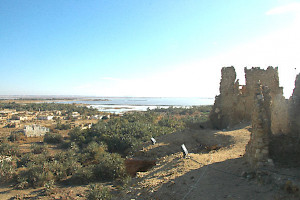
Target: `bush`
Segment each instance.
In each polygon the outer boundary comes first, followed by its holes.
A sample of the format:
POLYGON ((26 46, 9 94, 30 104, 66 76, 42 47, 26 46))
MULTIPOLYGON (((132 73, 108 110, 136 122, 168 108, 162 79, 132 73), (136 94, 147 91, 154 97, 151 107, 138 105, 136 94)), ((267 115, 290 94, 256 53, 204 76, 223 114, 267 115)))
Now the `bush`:
POLYGON ((44 142, 52 144, 57 144, 62 142, 63 140, 63 138, 60 134, 56 133, 46 133, 44 137, 44 142))
MULTIPOLYGON (((0 182, 6 182, 11 180, 15 177, 16 173, 16 165, 10 160, 2 160, 0 163, 0 182)), ((1 157, 0 159, 2 159, 1 157)))
POLYGON ((31 154, 31 157, 30 155, 29 160, 26 166, 29 167, 33 165, 42 165, 49 162, 52 158, 49 154, 49 153, 50 152, 46 151, 40 154, 31 154))
POLYGON ((177 129, 181 129, 185 126, 184 125, 182 121, 175 118, 170 117, 167 117, 163 118, 157 123, 161 126, 163 126, 174 129, 174 130, 177 129))
POLYGON ((19 187, 23 188, 26 187, 30 186, 36 188, 34 187, 39 187, 43 186, 50 181, 52 181, 54 178, 53 174, 49 169, 48 163, 44 163, 46 164, 38 165, 33 165, 27 168, 27 170, 23 171, 21 171, 18 177, 19 187))
MULTIPOLYGON (((66 151, 68 152, 61 152, 55 155, 54 158, 54 163, 58 162, 59 163, 63 166, 59 169, 63 169, 64 173, 68 176, 73 174, 79 169, 82 167, 80 163, 79 164, 78 159, 75 151, 71 150, 66 151)), ((52 169, 51 169, 52 171, 54 170, 52 169)))
POLYGON ((16 145, 12 145, 6 142, 3 142, 0 146, 0 155, 7 156, 18 156, 20 154, 19 149, 16 145))
POLYGON ((81 144, 85 143, 86 139, 83 133, 80 129, 81 128, 76 127, 75 128, 71 130, 68 134, 70 136, 70 140, 75 142, 79 145, 83 145, 81 144))
POLYGON ((56 126, 56 129, 62 130, 66 130, 71 129, 71 125, 69 124, 63 124, 59 122, 58 122, 56 126))
POLYGON ((190 126, 194 124, 199 124, 207 121, 208 119, 208 115, 204 115, 200 114, 199 115, 191 116, 186 117, 181 120, 185 123, 186 126, 190 126))
POLYGON ((113 197, 112 196, 108 188, 102 186, 98 184, 93 184, 89 186, 90 188, 87 193, 87 199, 90 200, 109 200, 113 197))
POLYGON ((123 155, 126 155, 138 145, 140 141, 137 140, 134 136, 130 135, 114 135, 107 137, 105 140, 108 146, 109 153, 110 152, 115 152, 119 153, 123 155))
POLYGON ((66 169, 67 167, 62 163, 55 160, 53 162, 49 162, 49 170, 53 175, 53 179, 56 181, 60 181, 65 178, 67 177, 67 169, 66 169))
POLYGON ((72 182, 70 183, 77 184, 87 184, 95 179, 92 178, 94 178, 93 169, 94 166, 85 166, 87 167, 83 167, 79 169, 74 173, 76 174, 73 174, 70 181, 72 182))
POLYGON ((83 149, 83 153, 80 156, 80 160, 82 164, 95 164, 99 163, 99 159, 101 159, 102 155, 103 154, 107 152, 105 150, 108 148, 103 145, 100 145, 96 142, 90 142, 87 147, 83 149))
POLYGON ((17 141, 19 141, 25 138, 24 133, 20 132, 14 132, 12 133, 11 133, 8 139, 12 142, 17 141))
POLYGON ((102 158, 99 164, 96 165, 94 169, 95 178, 98 180, 107 180, 122 179, 126 177, 126 171, 124 163, 124 159, 118 154, 114 153, 110 154, 111 153, 105 153, 102 158))
POLYGON ((18 185, 19 188, 30 187, 35 187, 42 186, 46 184, 50 181, 61 181, 68 176, 73 174, 81 168, 81 164, 77 160, 76 154, 73 150, 69 150, 65 152, 61 152, 57 154, 53 157, 48 154, 48 152, 44 152, 41 154, 37 154, 29 153, 22 155, 18 162, 18 167, 26 167, 26 169, 19 174, 18 179, 19 184, 18 185))
POLYGON ((32 153, 36 154, 40 154, 44 152, 47 152, 48 150, 46 146, 45 145, 41 145, 34 143, 31 145, 31 149, 32 153))
POLYGON ((32 161, 33 159, 33 154, 31 153, 25 153, 27 154, 22 154, 20 158, 18 159, 17 164, 18 167, 26 167, 28 163, 32 161))

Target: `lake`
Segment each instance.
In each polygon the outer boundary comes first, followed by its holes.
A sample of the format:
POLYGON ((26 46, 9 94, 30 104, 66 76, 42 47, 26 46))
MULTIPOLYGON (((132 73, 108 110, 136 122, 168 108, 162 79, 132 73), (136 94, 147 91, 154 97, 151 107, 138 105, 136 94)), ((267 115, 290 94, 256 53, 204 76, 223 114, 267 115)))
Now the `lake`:
POLYGON ((94 98, 81 100, 61 102, 59 103, 68 103, 85 104, 94 108, 96 108, 100 111, 105 112, 109 112, 118 114, 119 113, 123 113, 129 111, 145 111, 149 108, 150 109, 154 109, 158 107, 163 108, 167 108, 171 106, 178 107, 187 107, 205 105, 212 105, 214 102, 214 98, 210 98, 190 97, 189 98, 185 97, 178 98, 160 97, 105 97, 101 98, 94 98))

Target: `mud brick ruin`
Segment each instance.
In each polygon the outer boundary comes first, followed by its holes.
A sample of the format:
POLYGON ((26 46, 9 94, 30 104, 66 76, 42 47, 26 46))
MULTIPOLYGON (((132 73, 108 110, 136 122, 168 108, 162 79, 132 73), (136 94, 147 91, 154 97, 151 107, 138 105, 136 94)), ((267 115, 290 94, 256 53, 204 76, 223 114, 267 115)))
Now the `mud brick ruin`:
POLYGON ((44 136, 48 131, 49 133, 49 128, 43 127, 39 125, 35 125, 36 124, 32 125, 25 125, 23 131, 25 135, 25 136, 30 137, 37 137, 44 136))
POLYGON ((246 156, 251 166, 256 167, 268 164, 273 164, 272 159, 294 163, 299 163, 297 156, 300 151, 300 75, 296 76, 295 87, 293 94, 289 100, 285 99, 283 95, 283 88, 279 86, 278 68, 269 67, 265 70, 257 67, 249 69, 245 68, 246 85, 239 85, 239 80, 236 80, 236 73, 234 67, 226 67, 221 70, 222 76, 220 86, 220 95, 216 96, 214 105, 210 115, 210 120, 213 127, 220 129, 225 129, 233 126, 241 122, 251 121, 252 125, 251 138, 246 148, 246 156))

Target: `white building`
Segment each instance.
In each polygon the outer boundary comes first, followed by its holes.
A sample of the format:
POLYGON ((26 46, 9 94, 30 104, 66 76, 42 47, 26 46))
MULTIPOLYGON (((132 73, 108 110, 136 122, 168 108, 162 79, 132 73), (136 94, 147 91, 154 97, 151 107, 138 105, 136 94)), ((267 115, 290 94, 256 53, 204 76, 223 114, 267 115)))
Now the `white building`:
POLYGON ((40 120, 52 120, 54 116, 46 116, 42 115, 37 117, 39 121, 40 120))
POLYGON ((25 125, 23 130, 25 135, 25 136, 30 137, 35 137, 44 136, 48 131, 49 133, 49 128, 43 127, 39 125, 25 125))

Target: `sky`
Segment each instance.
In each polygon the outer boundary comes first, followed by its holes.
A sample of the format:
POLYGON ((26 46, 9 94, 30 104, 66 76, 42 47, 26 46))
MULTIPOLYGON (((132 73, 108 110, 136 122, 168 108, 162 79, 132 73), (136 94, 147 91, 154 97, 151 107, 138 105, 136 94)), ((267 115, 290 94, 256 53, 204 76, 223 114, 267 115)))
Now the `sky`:
POLYGON ((284 86, 284 94, 288 99, 292 92, 296 74, 300 72, 300 0, 213 0, 109 0, 59 0, 0 0, 0 95, 66 95, 111 96, 162 97, 213 97, 219 94, 219 85, 222 67, 234 66, 241 84, 244 84, 244 67, 257 67, 266 68, 270 66, 279 67, 280 86, 284 86))

